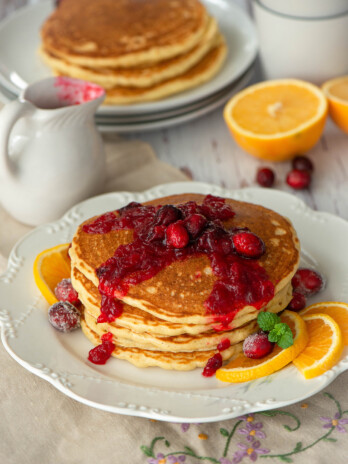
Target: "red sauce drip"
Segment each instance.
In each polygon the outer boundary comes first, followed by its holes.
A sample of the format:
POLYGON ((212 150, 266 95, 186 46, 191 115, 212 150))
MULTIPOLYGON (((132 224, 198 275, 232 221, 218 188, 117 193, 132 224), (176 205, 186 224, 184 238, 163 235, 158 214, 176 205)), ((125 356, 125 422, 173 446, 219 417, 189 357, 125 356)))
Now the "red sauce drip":
POLYGON ((112 322, 117 318, 120 317, 123 311, 123 303, 119 300, 109 297, 105 295, 102 295, 102 300, 100 310, 101 312, 97 319, 97 323, 112 322))
POLYGON ((207 362, 206 365, 203 370, 202 375, 206 377, 210 377, 214 375, 217 369, 219 369, 222 365, 222 357, 220 353, 217 353, 211 357, 207 362))
MULTIPOLYGON (((133 231, 133 242, 119 247, 113 256, 97 269, 100 292, 108 303, 114 298, 125 296, 130 287, 150 278, 175 261, 183 260, 191 256, 208 255, 214 275, 218 278, 209 297, 205 302, 206 312, 217 324, 216 330, 225 330, 240 309, 247 305, 252 305, 259 309, 274 297, 274 285, 269 281, 266 271, 258 263, 256 259, 248 259, 238 255, 234 249, 232 237, 241 228, 226 229, 222 222, 232 218, 235 214, 223 198, 208 195, 201 206, 192 201, 177 206, 167 205, 161 207, 145 206, 135 203, 131 203, 118 211, 118 215, 107 213, 82 228, 86 233, 106 233, 112 230, 128 229, 133 231), (187 228, 190 238, 188 245, 183 248, 174 248, 166 242, 166 232, 168 225, 178 221, 184 225, 190 223, 187 228), (206 221, 192 221, 192 215, 203 215, 206 221)), ((115 312, 102 309, 108 317, 115 312)))
POLYGON ((115 344, 108 340, 103 340, 102 343, 89 351, 88 360, 93 363, 96 364, 101 365, 105 364, 110 357, 115 347, 115 344))
POLYGON ((220 352, 223 351, 227 349, 231 346, 231 343, 229 339, 226 338, 222 340, 221 341, 217 346, 217 350, 220 352))
POLYGON ((107 341, 112 342, 113 340, 113 336, 111 332, 107 332, 100 337, 102 341, 107 341))

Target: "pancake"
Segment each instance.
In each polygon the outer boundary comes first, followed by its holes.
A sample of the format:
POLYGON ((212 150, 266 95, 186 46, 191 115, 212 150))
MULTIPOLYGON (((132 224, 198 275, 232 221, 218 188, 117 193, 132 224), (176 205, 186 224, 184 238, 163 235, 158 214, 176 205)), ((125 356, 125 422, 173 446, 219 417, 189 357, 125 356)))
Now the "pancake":
POLYGON ((138 333, 125 328, 118 327, 117 323, 97 323, 96 317, 91 316, 85 309, 84 316, 86 324, 97 333, 99 337, 108 332, 112 333, 116 345, 124 347, 133 347, 154 351, 166 351, 174 353, 181 352, 188 352, 212 350, 217 350, 217 345, 223 340, 228 339, 232 345, 242 341, 249 335, 257 331, 259 326, 255 320, 237 329, 223 332, 216 332, 212 330, 208 332, 196 335, 185 334, 168 337, 155 335, 146 332, 138 333))
MULTIPOLYGON (((204 367, 209 359, 216 353, 216 350, 197 351, 189 352, 182 352, 176 353, 161 351, 146 350, 137 348, 123 347, 116 345, 112 354, 115 358, 126 360, 138 367, 159 367, 165 369, 187 371, 199 367, 204 367)), ((87 325, 85 320, 81 319, 81 325, 84 335, 95 345, 99 345, 101 342, 97 333, 87 325)), ((221 352, 223 360, 229 359, 242 351, 242 343, 238 343, 221 352)))
POLYGON ((162 61, 187 52, 197 45, 204 35, 208 18, 205 8, 198 0, 154 0, 150 2, 142 0, 99 0, 95 3, 88 0, 61 1, 59 6, 44 23, 41 31, 41 35, 45 50, 71 63, 92 68, 119 67, 129 67, 162 61))
MULTIPOLYGON (((185 334, 196 335, 211 331, 211 324, 187 324, 176 322, 170 322, 163 319, 160 319, 150 312, 144 311, 124 303, 122 315, 116 319, 114 323, 110 324, 109 330, 103 325, 104 330, 113 332, 112 327, 125 328, 137 334, 148 333, 156 336, 176 336, 185 334)), ((79 271, 73 267, 71 277, 73 286, 79 295, 79 298, 89 314, 96 319, 100 316, 101 296, 96 286, 90 281, 79 271)), ((283 310, 288 304, 292 298, 292 287, 290 283, 276 294, 271 303, 268 304, 266 308, 269 312, 277 313, 283 310)), ((254 311, 244 316, 237 316, 233 321, 233 329, 243 326, 257 317, 258 311, 254 311)))
POLYGON ((217 31, 217 24, 215 20, 210 18, 207 28, 200 42, 192 49, 185 53, 169 59, 147 66, 127 68, 91 68, 79 66, 64 60, 45 50, 42 46, 39 52, 44 62, 49 66, 57 73, 75 78, 91 81, 101 86, 106 89, 110 89, 117 86, 136 87, 149 87, 184 73, 197 64, 213 47, 217 45, 219 38, 217 31))
MULTIPOLYGON (((205 254, 174 262, 149 279, 130 287, 127 294, 119 296, 126 304, 140 309, 167 321, 184 324, 214 324, 214 317, 208 314, 204 303, 210 295, 217 278, 213 273, 209 259, 205 254), (198 272, 200 277, 196 278, 198 272)), ((299 260, 299 241, 289 220, 264 207, 226 198, 226 204, 230 205, 236 216, 224 223, 227 229, 238 227, 247 227, 264 241, 267 252, 258 259, 258 263, 263 267, 274 286, 274 298, 287 287, 286 294, 288 295, 292 277, 298 268, 299 260)), ((100 283, 95 270, 111 257, 121 245, 132 242, 133 232, 129 230, 116 230, 100 234, 85 233, 81 224, 76 233, 69 251, 73 265, 89 280, 96 286, 100 283)), ((192 200, 201 205, 205 196, 197 194, 183 194, 158 199, 147 203, 148 205, 181 204, 192 200)), ((235 318, 256 317, 259 309, 251 305, 246 305, 236 311, 235 318)), ((84 224, 93 223, 93 218, 84 224)), ((233 328, 233 320, 228 328, 233 328)))
MULTIPOLYGON (((119 86, 106 91, 106 97, 104 103, 112 105, 125 105, 158 100, 183 91, 196 87, 201 84, 208 81, 218 73, 222 66, 226 58, 227 52, 227 48, 224 43, 220 43, 215 47, 197 64, 183 74, 152 86, 144 88, 119 86)), ((62 73, 56 73, 58 76, 62 73)))

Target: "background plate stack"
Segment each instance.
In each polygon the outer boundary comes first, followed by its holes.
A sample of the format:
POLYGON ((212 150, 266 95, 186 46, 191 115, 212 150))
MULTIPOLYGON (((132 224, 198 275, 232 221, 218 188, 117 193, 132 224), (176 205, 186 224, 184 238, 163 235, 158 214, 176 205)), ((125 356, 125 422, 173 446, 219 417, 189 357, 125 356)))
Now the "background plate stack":
MULTIPOLYGON (((225 38, 228 49, 227 59, 221 71, 210 81, 195 88, 158 101, 124 106, 118 105, 103 105, 97 112, 96 121, 101 130, 122 132, 143 131, 162 128, 185 122, 203 115, 222 105, 236 92, 248 84, 253 76, 254 64, 258 48, 256 34, 252 22, 239 7, 228 0, 215 1, 211 0, 202 1, 210 13, 218 22, 221 32, 225 38)), ((28 84, 51 75, 51 71, 43 62, 38 53, 40 45, 40 28, 53 9, 53 1, 44 1, 22 9, 0 25, 0 89, 4 102, 16 98, 28 84)))

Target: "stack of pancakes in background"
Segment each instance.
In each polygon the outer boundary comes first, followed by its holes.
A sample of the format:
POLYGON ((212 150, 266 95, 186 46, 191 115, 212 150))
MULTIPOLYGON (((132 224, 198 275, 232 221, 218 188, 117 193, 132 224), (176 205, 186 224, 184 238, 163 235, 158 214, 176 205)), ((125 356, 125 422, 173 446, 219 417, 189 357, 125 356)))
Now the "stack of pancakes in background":
MULTIPOLYGON (((259 310, 252 306, 246 306, 240 309, 230 324, 222 330, 215 330, 216 326, 212 317, 208 315, 204 303, 210 295, 217 278, 213 274, 208 255, 193 256, 182 261, 176 261, 149 279, 130 287, 126 296, 122 297, 123 305, 123 314, 112 322, 97 323, 102 297, 98 289, 99 281, 96 270, 114 254, 118 247, 132 242, 133 232, 129 230, 115 230, 105 233, 86 233, 82 224, 75 233, 69 253, 71 258, 72 272, 72 282, 84 307, 82 323, 83 332, 94 345, 101 344, 100 336, 111 331, 115 345, 113 355, 117 358, 126 360, 139 367, 156 366, 166 369, 189 370, 198 367, 204 367, 209 359, 218 351, 218 344, 222 341, 228 339, 231 345, 221 353, 223 360, 228 359, 241 351, 243 340, 250 334, 258 330, 256 319, 259 310)), ((288 220, 274 212, 259 206, 227 199, 226 202, 236 214, 232 221, 234 227, 247 227, 265 241, 266 253, 257 261, 266 271, 275 289, 273 298, 261 309, 276 313, 284 309, 292 298, 291 279, 299 266, 299 242, 295 232, 288 220)), ((167 204, 176 205, 191 201, 201 204, 204 199, 204 195, 192 194, 184 194, 159 199, 146 203, 154 206, 167 204)), ((97 218, 92 218, 83 224, 89 224, 97 218)))
POLYGON ((106 88, 106 104, 127 104, 155 100, 195 87, 211 79, 220 69, 226 57, 227 49, 215 19, 210 17, 204 6, 197 0, 100 0, 92 2, 88 0, 61 0, 58 7, 44 23, 41 31, 42 43, 40 53, 44 61, 56 75, 63 75, 88 80, 106 88))

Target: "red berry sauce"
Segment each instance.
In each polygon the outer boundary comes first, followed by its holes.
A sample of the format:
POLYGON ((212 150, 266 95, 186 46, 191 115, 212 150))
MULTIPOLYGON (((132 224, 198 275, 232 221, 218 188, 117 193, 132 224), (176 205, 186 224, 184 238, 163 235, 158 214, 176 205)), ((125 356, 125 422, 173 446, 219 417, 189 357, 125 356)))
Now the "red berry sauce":
POLYGON ((294 292, 300 293, 306 296, 312 296, 319 292, 324 286, 324 281, 322 276, 318 272, 311 269, 303 268, 299 268, 292 279, 292 284, 294 292))
POLYGON ((107 341, 112 342, 113 340, 113 336, 111 332, 107 332, 100 337, 102 341, 107 341))
POLYGON ((79 299, 78 294, 72 285, 71 280, 70 278, 66 279, 62 279, 57 285, 54 290, 55 295, 59 301, 67 301, 73 304, 74 304, 78 303, 79 299))
POLYGON ((263 332, 260 332, 249 335, 244 341, 243 344, 243 351, 245 356, 254 359, 259 359, 265 356, 270 353, 273 349, 274 343, 269 341, 267 333, 263 332))
POLYGON ((119 300, 109 297, 105 295, 102 295, 102 300, 100 310, 100 314, 97 319, 97 323, 113 322, 116 318, 120 317, 123 311, 123 303, 119 300))
POLYGON ((217 346, 217 348, 219 352, 223 351, 227 349, 231 346, 231 343, 229 339, 227 338, 226 338, 222 340, 221 341, 217 346))
POLYGON ((210 377, 214 375, 217 369, 219 369, 222 365, 222 357, 220 353, 217 353, 208 360, 206 365, 203 370, 202 375, 206 377, 210 377))
POLYGON ((93 363, 96 364, 101 365, 105 364, 110 357, 115 347, 115 344, 108 340, 102 340, 102 344, 99 345, 89 351, 88 360, 93 363))

